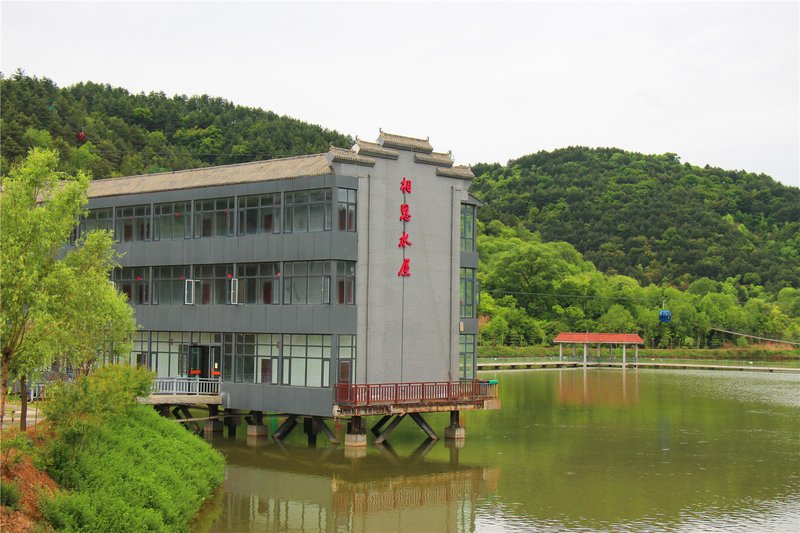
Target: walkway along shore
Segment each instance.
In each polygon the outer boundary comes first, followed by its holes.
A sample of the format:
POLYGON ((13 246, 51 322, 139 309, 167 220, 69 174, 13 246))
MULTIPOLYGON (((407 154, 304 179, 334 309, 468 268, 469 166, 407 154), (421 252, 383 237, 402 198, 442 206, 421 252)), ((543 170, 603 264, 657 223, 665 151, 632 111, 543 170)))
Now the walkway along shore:
POLYGON ((700 370, 754 371, 759 372, 790 373, 800 374, 800 368, 784 367, 772 367, 749 365, 738 366, 695 363, 630 362, 624 365, 620 362, 590 362, 584 363, 580 361, 521 361, 519 362, 478 362, 477 367, 478 371, 526 369, 571 368, 621 368, 625 367, 633 368, 677 369, 700 370))

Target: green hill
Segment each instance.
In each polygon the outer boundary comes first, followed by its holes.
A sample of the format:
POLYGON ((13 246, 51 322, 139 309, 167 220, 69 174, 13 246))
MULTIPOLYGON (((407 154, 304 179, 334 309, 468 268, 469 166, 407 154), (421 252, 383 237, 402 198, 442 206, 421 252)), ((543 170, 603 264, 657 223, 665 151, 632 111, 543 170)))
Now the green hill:
POLYGON ((330 143, 350 147, 354 141, 351 137, 268 111, 235 105, 227 100, 206 96, 166 96, 163 92, 133 94, 124 89, 88 82, 60 89, 48 78, 29 77, 18 71, 9 78, 0 80, 0 118, 3 167, 20 160, 32 146, 52 147, 59 151, 66 170, 89 169, 95 179, 250 161, 327 151, 330 143), (78 139, 79 131, 86 134, 85 142, 78 139))
POLYGON ((800 287, 800 189, 782 185, 766 175, 708 167, 702 168, 681 162, 675 154, 645 155, 612 148, 570 147, 549 152, 543 151, 511 161, 506 165, 478 164, 473 169, 478 177, 470 190, 487 205, 479 211, 482 221, 499 220, 512 227, 520 224, 541 235, 543 241, 568 241, 602 272, 630 276, 642 283, 668 284, 686 289, 692 281, 705 277, 718 281, 734 278, 740 285, 762 285, 774 294, 784 287, 800 287))

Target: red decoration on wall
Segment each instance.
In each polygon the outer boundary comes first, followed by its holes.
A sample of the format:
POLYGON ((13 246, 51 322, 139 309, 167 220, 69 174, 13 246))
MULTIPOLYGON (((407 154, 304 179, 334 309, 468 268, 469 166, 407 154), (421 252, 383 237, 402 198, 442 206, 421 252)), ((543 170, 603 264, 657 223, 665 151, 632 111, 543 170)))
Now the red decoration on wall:
POLYGON ((410 277, 410 258, 404 258, 403 262, 399 271, 398 272, 398 276, 405 277, 410 277))
POLYGON ((400 190, 401 192, 410 194, 412 191, 412 181, 407 179, 408 178, 404 177, 403 178, 401 182, 400 190))
POLYGON ((407 204, 403 203, 400 207, 401 214, 399 220, 404 222, 408 222, 411 220, 411 216, 409 211, 411 207, 407 204))
POLYGON ((399 241, 398 246, 399 247, 405 248, 406 246, 410 246, 413 244, 409 239, 409 235, 404 231, 401 236, 399 241))

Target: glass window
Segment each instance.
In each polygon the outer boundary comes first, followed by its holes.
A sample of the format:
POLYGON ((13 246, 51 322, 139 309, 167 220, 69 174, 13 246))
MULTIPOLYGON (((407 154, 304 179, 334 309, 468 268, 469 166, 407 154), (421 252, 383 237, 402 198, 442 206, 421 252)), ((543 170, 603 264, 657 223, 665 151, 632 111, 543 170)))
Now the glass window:
POLYGON ((189 267, 185 266, 168 266, 164 267, 154 267, 153 272, 153 293, 152 304, 168 305, 183 304, 184 300, 185 281, 189 273, 189 267))
POLYGON ((191 237, 191 202, 178 202, 158 204, 154 205, 153 236, 153 240, 161 240, 182 239, 191 237))
MULTIPOLYGON (((131 358, 130 362, 132 366, 143 366, 149 369, 151 368, 151 360, 149 350, 150 333, 147 331, 138 331, 133 333, 131 340, 132 341, 131 352, 131 358)), ((155 370, 155 357, 152 361, 153 365, 152 369, 155 370)))
POLYGON ((78 233, 80 236, 84 236, 91 231, 98 230, 113 231, 113 208, 104 208, 102 209, 92 209, 88 210, 86 217, 81 220, 79 224, 78 233))
POLYGON ((329 374, 330 370, 331 344, 331 335, 293 335, 283 334, 283 367, 282 384, 286 385, 316 387, 328 387, 330 382, 329 374))
POLYGON ((251 263, 237 265, 238 291, 238 304, 280 304, 280 263, 251 263))
POLYGON ((137 205, 117 208, 116 215, 116 230, 115 237, 118 242, 145 241, 150 240, 150 205, 137 205))
POLYGON ((271 234, 280 232, 281 194, 278 193, 239 197, 239 235, 271 234))
POLYGON ((460 285, 459 289, 460 303, 460 317, 465 318, 474 318, 476 310, 475 307, 475 269, 469 268, 460 268, 460 285))
POLYGON ((229 264, 221 264, 219 265, 203 265, 195 266, 195 280, 197 293, 195 296, 195 303, 202 305, 214 305, 227 304, 231 303, 231 290, 233 275, 233 266, 229 264))
POLYGON ((136 305, 148 304, 150 300, 149 271, 149 267, 128 267, 114 270, 114 280, 119 291, 125 294, 131 304, 136 305))
POLYGON ((234 234, 234 197, 224 198, 196 201, 194 207, 194 238, 202 237, 227 236, 234 234))
POLYGON ((337 303, 351 305, 355 303, 355 262, 349 261, 337 261, 337 303))
POLYGON ((338 335, 338 366, 336 379, 339 384, 343 383, 348 384, 354 382, 356 358, 356 335, 338 335))
POLYGON ((460 358, 459 375, 460 379, 471 380, 475 379, 475 357, 476 353, 475 336, 474 334, 460 334, 460 358))
POLYGON ((330 304, 331 261, 314 261, 304 262, 288 262, 284 264, 284 304, 330 304))
POLYGON ((332 189, 328 188, 289 192, 285 193, 284 228, 284 232, 291 233, 324 231, 331 230, 332 189))
POLYGON ((338 231, 356 231, 356 190, 339 188, 337 193, 338 231))
POLYGON ((466 204, 461 204, 460 229, 460 249, 463 251, 475 251, 475 215, 476 213, 475 206, 466 204))

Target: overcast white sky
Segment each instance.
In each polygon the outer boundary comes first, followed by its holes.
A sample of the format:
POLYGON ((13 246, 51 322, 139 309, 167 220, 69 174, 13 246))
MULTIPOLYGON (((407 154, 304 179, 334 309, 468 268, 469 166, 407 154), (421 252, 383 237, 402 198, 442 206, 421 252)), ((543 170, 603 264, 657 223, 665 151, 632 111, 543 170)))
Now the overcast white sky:
POLYGON ((767 173, 785 184, 800 186, 800 2, 460 3, 103 2, 1 2, 2 42, 0 68, 7 76, 20 67, 31 75, 49 77, 61 87, 89 79, 134 91, 214 95, 238 104, 263 108, 374 141, 381 126, 385 131, 429 138, 436 150, 453 150, 457 163, 501 162, 543 149, 548 150, 571 145, 612 146, 647 153, 675 152, 688 163, 767 173))

